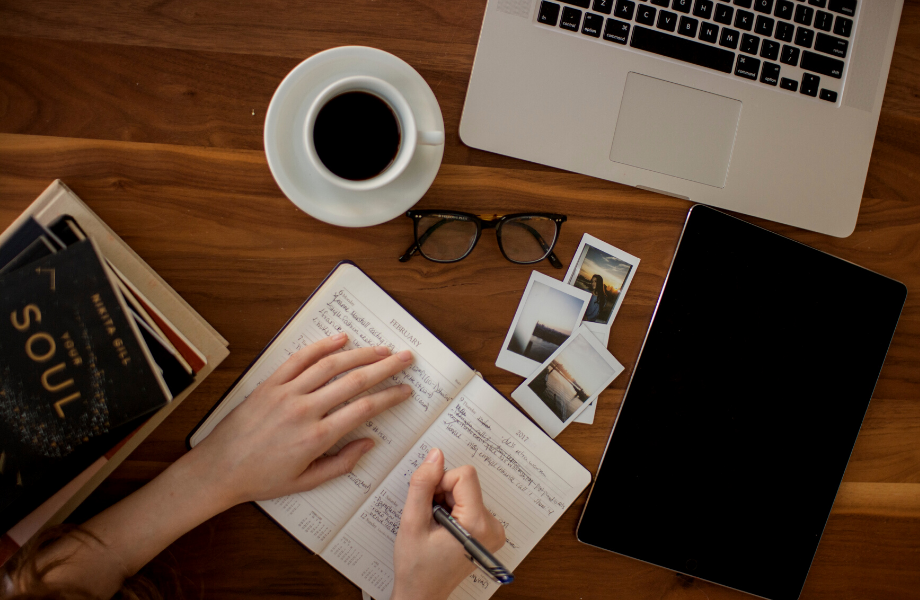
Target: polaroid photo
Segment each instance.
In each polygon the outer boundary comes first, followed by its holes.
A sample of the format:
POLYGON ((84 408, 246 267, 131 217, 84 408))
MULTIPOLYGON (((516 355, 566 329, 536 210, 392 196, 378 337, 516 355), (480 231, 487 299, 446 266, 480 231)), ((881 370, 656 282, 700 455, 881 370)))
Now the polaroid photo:
POLYGON ((620 307, 639 264, 640 259, 618 249, 588 234, 584 234, 574 258, 563 280, 567 284, 590 293, 591 299, 582 319, 606 346, 609 339, 610 329, 620 307))
POLYGON ((523 382, 510 396, 543 428, 553 439, 589 406, 591 399, 599 394, 625 369, 607 350, 584 323, 575 333, 552 354, 540 368, 523 382))
POLYGON ((596 397, 590 399, 586 402, 587 406, 573 421, 577 423, 590 425, 594 423, 596 413, 597 401, 596 397))
POLYGON ((534 271, 525 290, 495 365, 525 378, 535 372, 546 359, 558 349, 580 325, 591 295, 586 292, 534 271))

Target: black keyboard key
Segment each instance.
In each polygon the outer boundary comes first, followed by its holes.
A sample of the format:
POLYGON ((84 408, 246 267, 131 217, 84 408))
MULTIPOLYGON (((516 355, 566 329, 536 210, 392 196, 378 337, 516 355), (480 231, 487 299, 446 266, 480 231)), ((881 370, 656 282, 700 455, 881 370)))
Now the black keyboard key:
POLYGON ((763 40, 761 48, 760 56, 769 60, 777 60, 779 55, 780 47, 780 43, 770 40, 763 40))
POLYGON ((735 15, 734 26, 745 31, 752 31, 754 20, 754 14, 748 11, 738 10, 735 15))
POLYGON ((779 22, 776 27, 775 39, 785 42, 792 42, 794 35, 795 26, 790 23, 783 22, 779 22))
POLYGON ((689 17, 683 16, 680 19, 679 27, 677 32, 681 35, 689 37, 696 37, 699 20, 689 17))
POLYGON ((615 14, 616 17, 626 20, 632 20, 635 9, 635 3, 631 0, 617 0, 615 14))
POLYGON ((734 10, 732 7, 720 4, 716 6, 713 19, 717 22, 727 25, 731 25, 733 20, 734 10))
POLYGON ((798 82, 795 80, 787 78, 782 78, 780 81, 780 87, 789 91, 796 92, 798 88, 798 82))
POLYGON ((727 28, 723 28, 720 38, 719 45, 732 49, 736 49, 738 45, 740 33, 735 30, 727 28))
POLYGON ((802 56, 801 67, 802 69, 815 72, 838 79, 842 78, 842 73, 844 66, 844 62, 827 56, 818 54, 808 51, 804 51, 802 56))
POLYGON ((834 33, 841 36, 846 37, 850 37, 851 34, 853 21, 839 15, 836 19, 834 26, 834 33))
POLYGON ((743 8, 751 8, 752 4, 752 0, 734 0, 734 4, 743 8))
POLYGON ((851 17, 855 16, 856 0, 829 0, 828 9, 831 11, 843 14, 851 17))
POLYGON ((626 44, 629 38, 630 24, 625 22, 613 19, 607 19, 603 37, 605 40, 620 44, 626 44))
POLYGON ((719 27, 713 23, 703 22, 700 27, 699 39, 706 42, 717 43, 719 27))
POLYGON ((657 6, 661 6, 666 8, 670 6, 670 0, 651 0, 651 3, 657 5, 657 6))
POLYGON ((657 9, 643 4, 639 6, 636 15, 636 22, 644 25, 654 26, 657 9))
POLYGON ((561 28, 576 32, 579 31, 580 22, 581 22, 582 11, 568 7, 564 7, 562 11, 562 16, 560 24, 561 28))
POLYGON ((790 20, 793 18, 794 6, 792 2, 788 0, 777 0, 774 16, 783 19, 790 20))
POLYGON ((827 0, 808 0, 808 4, 821 8, 823 8, 826 6, 827 0))
POLYGON ((657 27, 671 32, 675 31, 677 22, 677 15, 671 12, 662 10, 659 14, 657 22, 657 27))
POLYGON ((588 9, 590 5, 591 0, 561 0, 562 2, 583 8, 588 9))
POLYGON ((735 71, 735 75, 753 80, 757 79, 761 61, 759 59, 753 58, 739 54, 737 60, 735 71))
POLYGON ((820 81, 820 77, 807 73, 804 74, 802 79, 800 93, 813 97, 817 97, 820 81))
POLYGON ((741 39, 740 50, 745 53, 756 55, 759 48, 759 38, 755 36, 747 34, 743 34, 741 39))
POLYGON ((826 89, 821 89, 819 97, 823 100, 834 103, 837 101, 838 94, 834 91, 826 89))
POLYGON ((591 13, 587 13, 584 18, 581 32, 592 37, 600 37, 602 29, 604 26, 604 17, 598 14, 591 13))
POLYGON ((555 26, 557 25, 560 9, 560 5, 543 0, 541 3, 538 15, 538 22, 546 25, 555 26))
POLYGON ((822 33, 818 33, 815 41, 814 50, 828 54, 841 58, 846 58, 848 47, 848 41, 843 39, 839 38, 822 33))
POLYGON ((692 6, 692 0, 673 0, 671 6, 672 9, 682 13, 689 14, 691 10, 692 6))
POLYGON ((779 81, 780 65, 769 62, 765 62, 761 71, 760 81, 769 85, 777 86, 779 81))
POLYGON ((784 45, 781 53, 780 62, 792 66, 797 66, 800 54, 800 50, 794 46, 784 45))
POLYGON ((593 5, 593 10, 596 12, 602 13, 607 15, 611 14, 612 8, 613 8, 614 0, 594 0, 593 5))
POLYGON ((772 36, 775 21, 771 18, 762 15, 758 15, 756 19, 754 31, 756 33, 766 37, 772 36))
POLYGON ((773 9, 774 0, 754 0, 754 10, 766 14, 770 14, 773 9))
POLYGON ((798 27, 797 29, 794 43, 799 46, 809 48, 812 46, 815 34, 814 30, 798 27))
POLYGON ((694 15, 702 19, 712 19, 713 11, 714 6, 712 0, 696 0, 693 11, 694 15))
POLYGON ((805 5, 800 4, 796 8, 794 17, 794 21, 799 24, 807 26, 811 25, 814 13, 814 9, 805 5))
POLYGON ((635 48, 727 73, 731 73, 734 61, 734 53, 714 46, 710 46, 690 39, 669 35, 653 30, 637 26, 634 30, 631 40, 630 45, 635 48))
POLYGON ((824 31, 830 31, 832 28, 833 18, 833 14, 823 11, 817 11, 814 22, 814 28, 824 31))

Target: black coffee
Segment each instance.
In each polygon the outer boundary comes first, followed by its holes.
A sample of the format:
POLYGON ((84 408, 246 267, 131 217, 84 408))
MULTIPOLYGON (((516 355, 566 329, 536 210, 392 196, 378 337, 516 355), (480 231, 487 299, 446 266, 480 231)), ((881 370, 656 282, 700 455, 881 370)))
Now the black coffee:
POLYGON ((345 179, 358 181, 373 178, 388 168, 395 158, 399 149, 401 139, 398 121, 388 104, 375 95, 364 92, 347 92, 333 98, 318 113, 313 130, 314 145, 321 161, 334 174, 345 179))

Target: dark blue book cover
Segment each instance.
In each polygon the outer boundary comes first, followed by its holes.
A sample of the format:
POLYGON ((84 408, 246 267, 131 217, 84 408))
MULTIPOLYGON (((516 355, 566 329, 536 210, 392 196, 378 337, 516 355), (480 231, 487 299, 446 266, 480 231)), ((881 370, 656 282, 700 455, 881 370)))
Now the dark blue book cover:
POLYGON ((71 454, 76 448, 165 405, 171 397, 119 294, 113 287, 96 247, 87 239, 0 278, 0 458, 0 511, 30 487, 48 478, 55 462, 71 454))

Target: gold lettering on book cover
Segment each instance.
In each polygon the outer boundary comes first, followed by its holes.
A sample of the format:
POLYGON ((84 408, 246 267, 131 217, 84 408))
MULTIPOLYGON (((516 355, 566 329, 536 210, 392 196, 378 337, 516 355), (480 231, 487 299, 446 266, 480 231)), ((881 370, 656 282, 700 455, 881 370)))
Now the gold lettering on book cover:
POLYGON ((36 273, 38 274, 45 273, 49 274, 50 278, 49 282, 50 286, 49 289, 52 291, 56 291, 55 280, 55 268, 36 268, 36 273))
POLYGON ((34 314, 35 321, 41 324, 41 313, 39 307, 34 304, 28 304, 23 310, 23 322, 17 322, 16 314, 14 310, 11 314, 11 322, 15 329, 23 333, 31 324, 30 313, 34 314))
MULTIPOLYGON (((33 361, 39 363, 47 362, 55 356, 57 349, 57 344, 52 336, 46 332, 38 332, 31 335, 25 343, 25 353, 33 361), (41 341, 48 345, 46 350, 42 349, 41 341)), ((75 385, 74 378, 67 378, 66 371, 67 365, 65 360, 45 369, 40 378, 43 389, 51 393, 56 393, 75 385), (57 384, 51 380, 56 374, 59 378, 57 384)), ((36 323, 41 323, 41 312, 38 306, 29 303, 23 310, 23 317, 21 321, 17 319, 15 311, 11 314, 11 324, 19 331, 24 332, 31 326, 33 317, 36 323)), ((65 332, 62 337, 67 354, 72 359, 75 366, 82 365, 82 360, 76 350, 69 332, 65 332)), ((67 418, 62 408, 67 404, 81 398, 81 393, 77 391, 53 403, 55 411, 59 418, 67 418)))
POLYGON ((59 391, 74 384, 74 379, 67 379, 61 383, 55 384, 51 383, 50 380, 51 376, 60 371, 63 371, 66 367, 66 362, 62 362, 52 367, 51 367, 44 372, 41 377, 41 381, 43 388, 49 392, 54 393, 59 391))
POLYGON ((39 363, 48 361, 54 354, 56 350, 56 344, 52 336, 45 332, 38 332, 29 337, 25 345, 26 355, 32 360, 39 363), (37 340, 45 340, 50 348, 43 354, 36 354, 34 347, 37 340))

